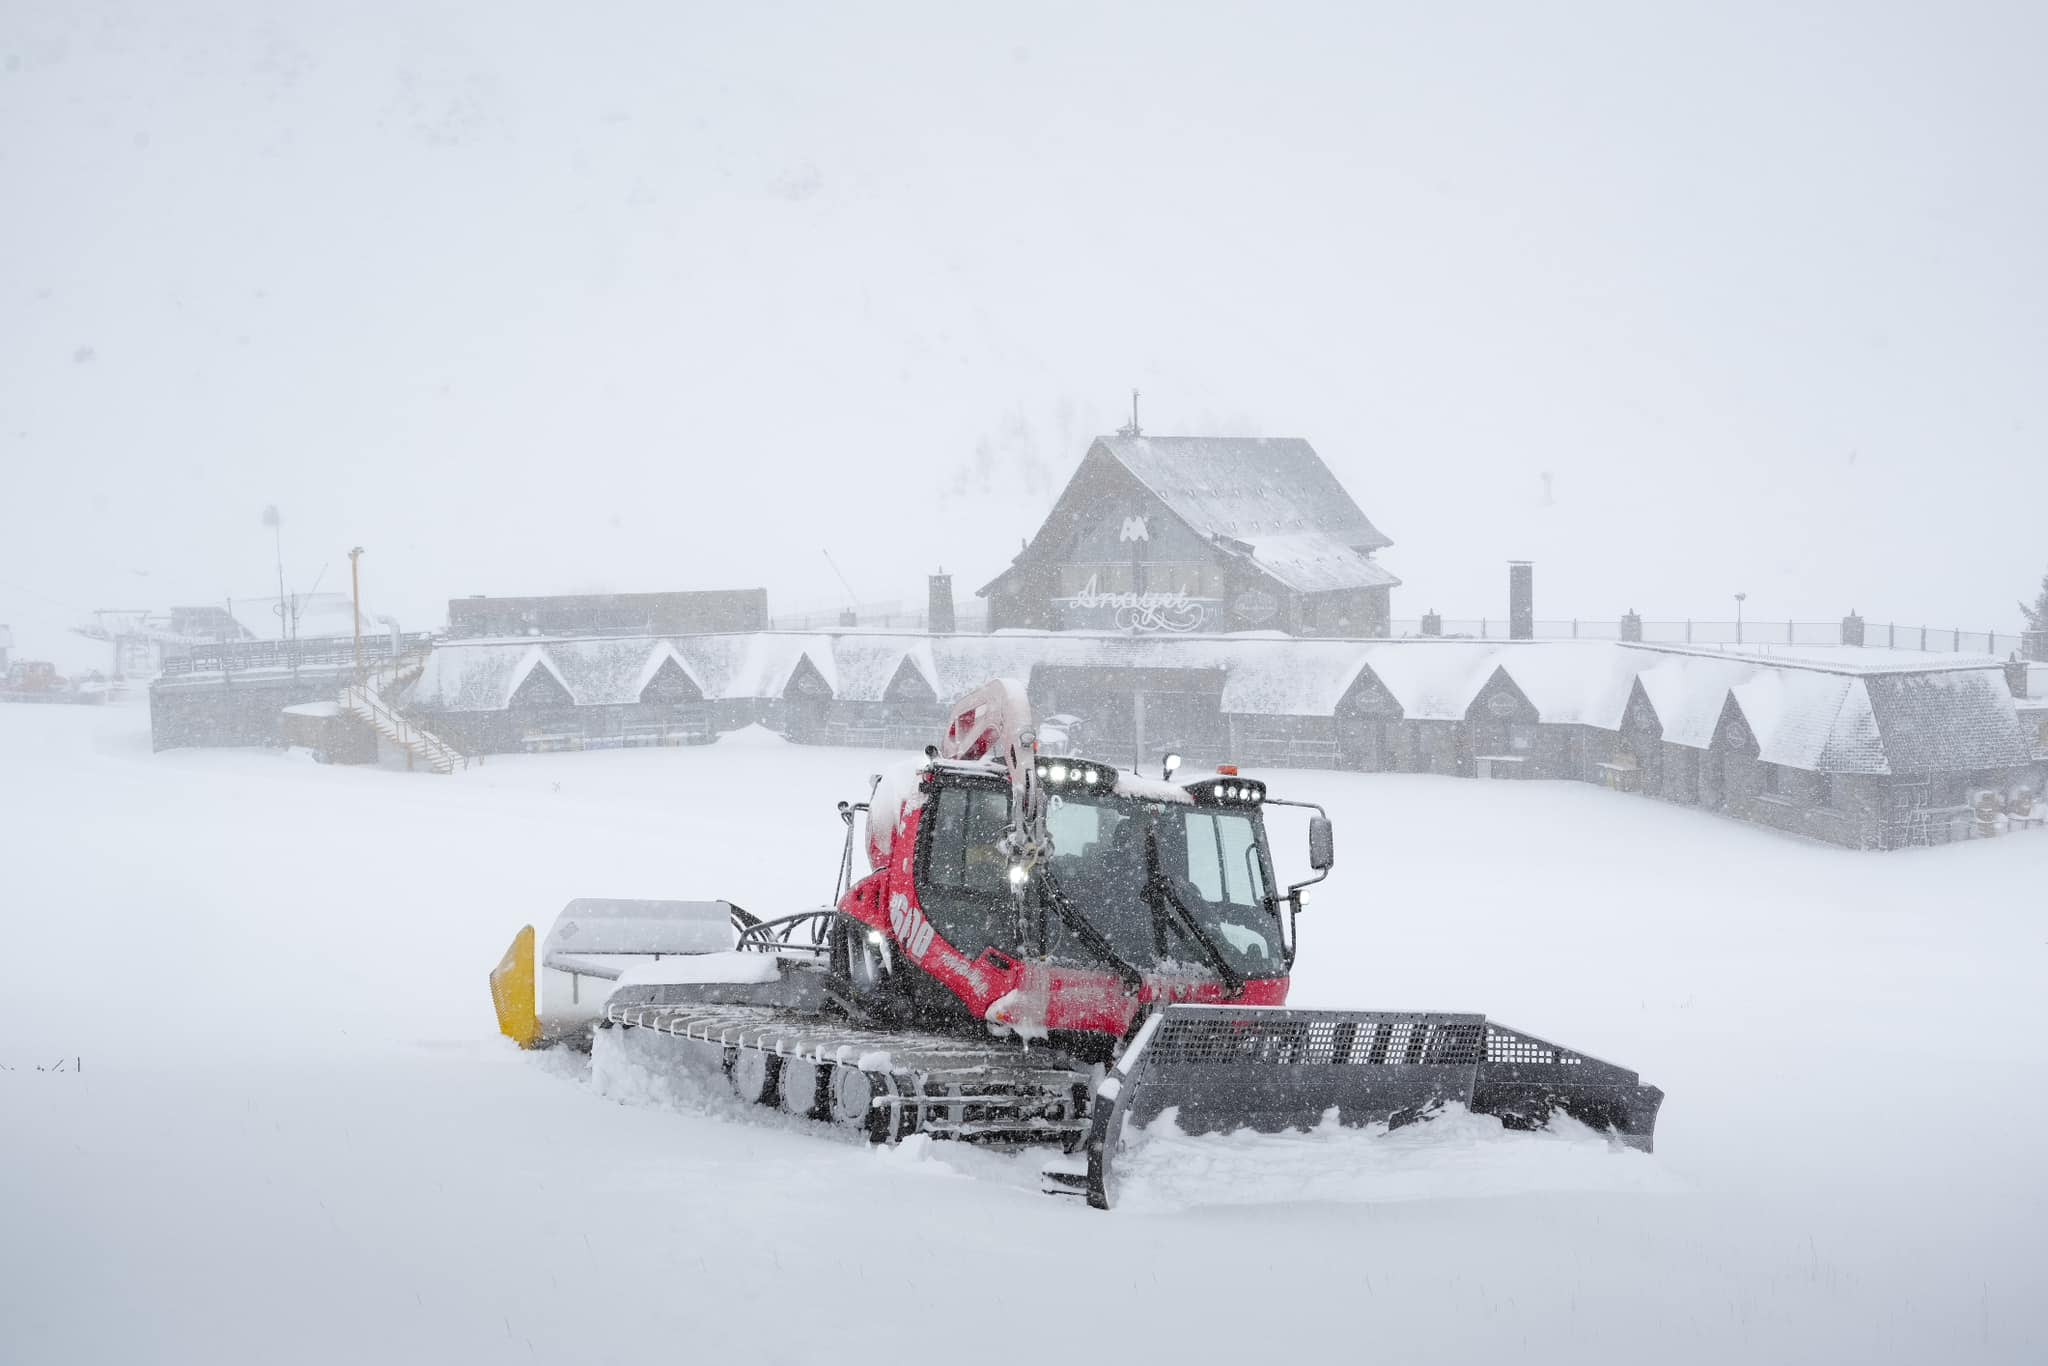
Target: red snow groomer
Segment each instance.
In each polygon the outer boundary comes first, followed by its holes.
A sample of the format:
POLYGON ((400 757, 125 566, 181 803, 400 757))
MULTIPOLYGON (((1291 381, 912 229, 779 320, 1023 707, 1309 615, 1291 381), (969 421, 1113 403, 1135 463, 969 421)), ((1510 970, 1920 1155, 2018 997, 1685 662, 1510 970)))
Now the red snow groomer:
POLYGON ((1454 1103, 1530 1130, 1559 1110, 1629 1146, 1649 1150, 1662 1093, 1629 1071, 1469 1014, 1285 1009, 1302 891, 1334 864, 1331 824, 1320 807, 1270 796, 1262 783, 1228 771, 1184 782, 1153 781, 1086 758, 1037 755, 1022 685, 1002 679, 968 696, 923 762, 875 779, 869 803, 839 805, 848 833, 835 905, 763 921, 728 902, 572 901, 536 956, 533 927, 523 929, 490 981, 502 1031, 527 1047, 639 1030, 724 1077, 741 1098, 893 1141, 912 1135, 1058 1145, 1076 1158, 1048 1164, 1047 1187, 1109 1207, 1111 1166, 1126 1122, 1148 1123, 1169 1109, 1188 1133, 1313 1127, 1333 1112, 1345 1126, 1402 1125, 1454 1103), (1276 883, 1262 812, 1273 804, 1307 808, 1310 880, 1283 888, 1276 883), (855 815, 865 812, 869 875, 852 878, 855 815))

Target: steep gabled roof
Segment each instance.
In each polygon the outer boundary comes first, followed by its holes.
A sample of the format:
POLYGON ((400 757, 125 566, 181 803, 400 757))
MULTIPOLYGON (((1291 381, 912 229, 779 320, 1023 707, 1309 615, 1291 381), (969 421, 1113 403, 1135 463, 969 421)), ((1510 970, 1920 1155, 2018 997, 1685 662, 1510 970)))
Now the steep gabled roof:
POLYGON ((1255 645, 1235 651, 1229 662, 1219 705, 1224 714, 1330 716, 1366 668, 1366 649, 1355 642, 1300 640, 1289 650, 1262 649, 1255 645))
POLYGON ((1902 774, 1999 768, 2028 763, 2034 756, 2033 737, 2021 721, 2003 675, 1994 668, 1908 674, 1879 675, 1866 679, 1870 707, 1892 772, 1902 774))
POLYGON ((1883 774, 1891 771, 1863 679, 1852 675, 1785 668, 1766 668, 1729 691, 1756 742, 1761 761, 1816 772, 1883 774))
POLYGON ((1193 528, 1244 540, 1289 533, 1319 533, 1359 550, 1377 550, 1393 544, 1365 516, 1306 440, 1295 438, 1221 437, 1155 437, 1118 435, 1100 437, 1093 445, 1108 452, 1193 528))
MULTIPOLYGON (((1095 460, 1113 462, 1196 535, 1225 553, 1240 556, 1289 589, 1305 594, 1396 585, 1401 581, 1370 558, 1372 552, 1393 544, 1366 517, 1307 441, 1298 438, 1118 436, 1097 437, 1081 464, 1085 472, 1095 460)), ((1025 554, 1040 550, 1043 531, 1025 554)), ((1004 575, 979 590, 987 594, 1004 575)))
POLYGON ((1545 723, 1586 725, 1618 731, 1640 664, 1606 643, 1589 640, 1515 641, 1500 647, 1497 659, 1545 723))
POLYGON ((1400 580, 1370 560, 1369 553, 1393 544, 1368 519, 1306 440, 1297 438, 1116 436, 1099 437, 1090 450, 1104 450, 1199 535, 1236 542, 1269 574, 1299 592, 1396 585, 1400 580))
POLYGON ((1378 642, 1366 647, 1367 661, 1386 690, 1402 708, 1404 718, 1412 720, 1463 720, 1474 699, 1491 679, 1499 663, 1500 646, 1486 642, 1454 640, 1378 642))
POLYGON ((1664 741, 1696 749, 1710 748, 1731 689, 1755 676, 1761 666, 1747 659, 1706 657, 1693 654, 1666 654, 1626 645, 1619 653, 1633 659, 1644 693, 1656 712, 1664 741))

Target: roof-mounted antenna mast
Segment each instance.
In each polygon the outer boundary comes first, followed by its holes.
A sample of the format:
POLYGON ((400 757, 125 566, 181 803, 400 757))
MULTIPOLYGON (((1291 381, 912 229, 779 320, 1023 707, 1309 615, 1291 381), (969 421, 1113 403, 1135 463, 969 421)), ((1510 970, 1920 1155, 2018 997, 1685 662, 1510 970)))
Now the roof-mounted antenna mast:
POLYGON ((1138 437, 1142 435, 1142 430, 1139 424, 1138 403, 1140 392, 1135 386, 1131 391, 1132 405, 1131 420, 1126 426, 1120 429, 1118 435, 1126 437, 1138 437))

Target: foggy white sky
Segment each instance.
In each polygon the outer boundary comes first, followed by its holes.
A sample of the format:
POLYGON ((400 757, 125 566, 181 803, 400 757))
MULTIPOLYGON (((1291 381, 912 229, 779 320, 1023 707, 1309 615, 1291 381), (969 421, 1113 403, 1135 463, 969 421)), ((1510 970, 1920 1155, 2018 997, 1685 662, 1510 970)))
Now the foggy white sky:
POLYGON ((1394 541, 1395 614, 1501 612, 1507 557, 1538 559, 1539 616, 1724 615, 1741 589, 1754 616, 1867 614, 2003 629, 2048 562, 2046 160, 2048 9, 2038 5, 1566 5, 1021 8, 478 4, 0 2, 0 452, 0 622, 261 593, 273 577, 262 505, 283 507, 293 583, 345 586, 347 546, 365 544, 366 598, 424 627, 458 594, 766 585, 777 608, 835 601, 827 547, 864 597, 921 597, 923 572, 944 563, 966 594, 1002 569, 1086 448, 1141 386, 1148 431, 1307 436, 1394 541))

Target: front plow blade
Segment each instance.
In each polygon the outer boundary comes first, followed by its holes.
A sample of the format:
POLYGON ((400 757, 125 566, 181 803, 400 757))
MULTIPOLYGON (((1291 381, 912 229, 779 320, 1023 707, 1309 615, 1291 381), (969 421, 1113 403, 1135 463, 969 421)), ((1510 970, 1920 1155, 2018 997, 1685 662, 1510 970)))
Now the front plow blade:
POLYGON ((1088 1201, 1098 1209, 1111 1207, 1110 1173, 1125 1122, 1149 1123, 1171 1108, 1186 1133, 1313 1128, 1332 1109, 1346 1127, 1409 1124, 1452 1102, 1498 1118, 1509 1128, 1535 1129, 1559 1110, 1631 1147, 1650 1150, 1662 1091, 1641 1083, 1636 1073, 1468 1014, 1357 1011, 1335 1012, 1252 1007, 1174 1005, 1149 1017, 1096 1090, 1086 1148, 1088 1201))

